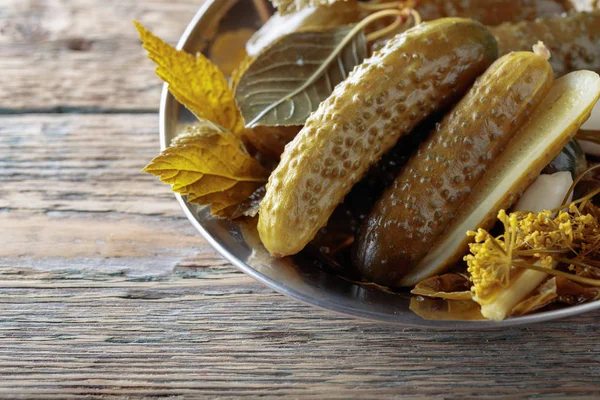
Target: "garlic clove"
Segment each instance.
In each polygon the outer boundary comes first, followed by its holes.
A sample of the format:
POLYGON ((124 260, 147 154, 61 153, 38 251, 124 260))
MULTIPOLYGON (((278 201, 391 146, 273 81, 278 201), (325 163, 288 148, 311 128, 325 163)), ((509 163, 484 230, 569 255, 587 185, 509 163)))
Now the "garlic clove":
MULTIPOLYGON (((563 171, 552 174, 542 174, 528 187, 515 205, 514 210, 521 211, 539 212, 545 210, 551 210, 562 205, 563 199, 573 182, 573 179, 569 171, 563 171)), ((572 202, 572 193, 567 201, 572 202)))

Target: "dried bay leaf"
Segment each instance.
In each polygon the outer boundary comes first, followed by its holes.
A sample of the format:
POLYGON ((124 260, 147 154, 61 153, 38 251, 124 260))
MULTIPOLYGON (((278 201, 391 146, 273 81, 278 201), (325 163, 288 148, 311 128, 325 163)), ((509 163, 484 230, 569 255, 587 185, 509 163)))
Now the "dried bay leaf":
POLYGON ((600 287, 591 287, 584 285, 578 283, 562 277, 556 277, 557 291, 559 296, 557 301, 570 305, 575 305, 600 300, 600 287))
POLYGON ((482 320, 486 319, 481 314, 480 305, 472 300, 451 300, 416 296, 411 298, 409 309, 424 319, 431 320, 466 321, 471 320, 482 320))
POLYGON ((177 50, 154 35, 138 22, 134 21, 144 47, 149 52, 148 57, 157 64, 156 74, 169 85, 169 90, 176 100, 187 108, 201 120, 209 121, 235 133, 243 131, 244 123, 240 111, 235 103, 234 95, 227 80, 218 67, 200 53, 195 56, 181 50, 177 50))
POLYGON ((209 125, 201 125, 187 128, 186 132, 175 139, 170 147, 166 149, 147 166, 143 171, 157 176, 165 183, 172 185, 172 190, 186 196, 189 202, 204 205, 211 204, 211 214, 228 218, 239 204, 265 183, 268 177, 268 171, 264 168, 246 152, 240 139, 231 133, 221 131, 209 125))
POLYGON ((600 288, 586 286, 562 277, 552 277, 543 283, 527 298, 515 306, 511 312, 511 316, 518 316, 527 314, 540 309, 552 303, 563 303, 571 306, 584 303, 595 301, 600 299, 600 288))
POLYGON ((426 279, 418 283, 411 291, 412 294, 416 295, 453 300, 472 300, 472 294, 470 290, 471 285, 468 278, 464 275, 453 273, 448 273, 438 276, 434 276, 426 279))
POLYGON ((352 26, 342 26, 323 31, 305 31, 293 33, 284 37, 262 52, 245 70, 235 88, 235 98, 244 118, 247 127, 251 128, 259 125, 276 126, 303 125, 308 116, 330 95, 336 85, 345 79, 356 65, 360 64, 367 56, 366 40, 363 31, 354 32, 352 26))

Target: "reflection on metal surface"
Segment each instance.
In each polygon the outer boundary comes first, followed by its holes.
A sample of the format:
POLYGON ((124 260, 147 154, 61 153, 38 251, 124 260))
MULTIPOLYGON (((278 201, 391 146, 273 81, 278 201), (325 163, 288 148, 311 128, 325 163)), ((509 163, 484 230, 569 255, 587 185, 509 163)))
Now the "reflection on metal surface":
MULTIPOLYGON (((600 301, 567 308, 508 319, 502 322, 482 321, 436 321, 424 320, 409 310, 410 296, 381 291, 375 287, 359 285, 318 267, 314 260, 299 257, 276 259, 268 254, 258 239, 251 223, 241 223, 212 218, 206 208, 186 203, 185 199, 175 194, 189 220, 211 245, 225 258, 243 272, 279 292, 320 307, 353 316, 402 325, 443 329, 468 329, 501 328, 551 320, 575 315, 600 308, 600 301)), ((260 21, 252 2, 244 0, 210 0, 205 2, 186 30, 177 47, 193 52, 204 49, 218 30, 238 28, 242 26, 258 28, 260 21)), ((160 106, 160 131, 161 149, 165 147, 178 132, 178 128, 193 121, 191 114, 179 106, 164 86, 160 106)))

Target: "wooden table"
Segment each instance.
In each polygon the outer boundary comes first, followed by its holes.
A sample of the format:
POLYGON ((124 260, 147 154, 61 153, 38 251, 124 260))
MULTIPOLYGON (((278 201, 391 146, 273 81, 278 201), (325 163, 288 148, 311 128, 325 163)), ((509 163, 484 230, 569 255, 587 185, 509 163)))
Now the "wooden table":
POLYGON ((599 398, 600 394, 600 312, 563 321, 501 331, 471 332, 432 332, 384 325, 351 319, 307 306, 269 290, 239 272, 218 256, 190 225, 167 187, 139 170, 158 152, 157 109, 161 85, 141 47, 131 20, 138 19, 173 44, 200 5, 201 0, 1 0, 0 13, 0 398, 76 398, 200 397, 375 398, 479 398, 543 396, 599 398))

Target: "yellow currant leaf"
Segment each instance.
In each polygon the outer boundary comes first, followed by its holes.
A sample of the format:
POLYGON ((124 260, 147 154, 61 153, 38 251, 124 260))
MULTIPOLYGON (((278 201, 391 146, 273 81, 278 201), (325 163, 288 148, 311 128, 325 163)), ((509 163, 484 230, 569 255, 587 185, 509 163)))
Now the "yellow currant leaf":
POLYGON ((342 1, 348 1, 346 0, 272 0, 273 5, 278 8, 281 15, 295 12, 305 8, 311 7, 322 6, 330 6, 337 2, 342 1))
POLYGON ((168 148, 155 158, 151 162, 143 171, 157 176, 164 182, 172 185, 172 190, 186 196, 189 202, 205 205, 210 203, 212 214, 220 216, 229 217, 238 204, 247 199, 254 191, 265 183, 268 177, 269 172, 246 152, 240 139, 229 132, 225 132, 209 125, 189 126, 184 133, 176 138, 168 148))
POLYGON ((203 196, 196 197, 192 195, 187 197, 189 202, 201 204, 211 204, 211 214, 221 217, 230 218, 237 210, 239 205, 251 196, 261 185, 254 182, 238 182, 229 190, 213 193, 203 196))
POLYGON ((169 90, 174 97, 200 119, 210 121, 236 134, 242 131, 245 123, 235 102, 234 95, 225 77, 218 67, 199 52, 194 56, 182 50, 178 50, 166 43, 146 29, 139 22, 134 21, 144 47, 149 52, 148 57, 157 64, 156 74, 169 85, 169 90))
POLYGON ((177 187, 173 184, 173 190, 191 194, 188 195, 188 200, 190 200, 193 193, 193 197, 200 197, 208 195, 212 193, 228 190, 237 184, 239 181, 233 179, 212 175, 204 175, 201 180, 199 180, 191 184, 183 186, 178 185, 177 187))

